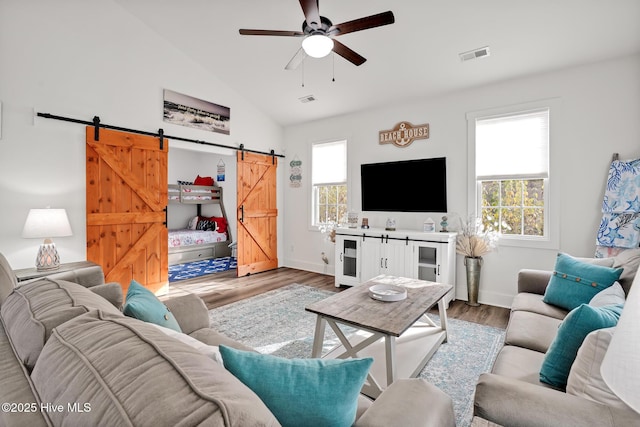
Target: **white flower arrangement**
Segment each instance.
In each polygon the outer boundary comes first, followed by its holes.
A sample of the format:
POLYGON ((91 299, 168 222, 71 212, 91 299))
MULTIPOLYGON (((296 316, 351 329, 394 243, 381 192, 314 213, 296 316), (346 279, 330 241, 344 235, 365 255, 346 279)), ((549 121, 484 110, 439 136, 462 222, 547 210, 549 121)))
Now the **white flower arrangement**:
POLYGON ((460 219, 461 225, 456 244, 456 252, 466 257, 475 258, 480 258, 496 248, 499 235, 496 231, 486 229, 482 223, 481 219, 472 215, 467 219, 466 223, 460 219))
POLYGON ((325 235, 325 240, 329 241, 330 242, 335 243, 336 227, 337 229, 338 225, 332 222, 331 222, 320 225, 318 229, 321 233, 325 235))

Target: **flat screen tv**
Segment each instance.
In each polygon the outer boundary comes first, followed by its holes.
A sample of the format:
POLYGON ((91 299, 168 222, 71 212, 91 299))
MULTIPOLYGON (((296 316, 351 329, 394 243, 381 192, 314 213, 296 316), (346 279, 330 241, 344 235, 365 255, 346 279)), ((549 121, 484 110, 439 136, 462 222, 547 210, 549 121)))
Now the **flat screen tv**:
POLYGON ((361 164, 361 181, 362 211, 409 212, 426 212, 447 213, 446 157, 367 164, 361 164))

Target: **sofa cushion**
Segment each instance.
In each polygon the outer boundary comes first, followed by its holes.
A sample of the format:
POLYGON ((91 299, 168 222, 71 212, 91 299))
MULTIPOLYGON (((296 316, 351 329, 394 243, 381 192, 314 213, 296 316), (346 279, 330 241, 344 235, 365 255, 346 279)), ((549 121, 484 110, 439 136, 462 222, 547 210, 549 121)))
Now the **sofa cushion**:
POLYGON ((597 294, 589 301, 589 305, 595 307, 599 307, 609 305, 625 304, 625 293, 621 285, 617 281, 613 285, 605 289, 597 294))
POLYGON ((545 354, 540 352, 527 349, 515 346, 505 345, 500 351, 495 361, 491 372, 494 374, 511 378, 528 383, 550 387, 549 385, 540 382, 539 377, 540 368, 544 360, 545 354))
POLYGON ((587 335, 594 330, 616 326, 622 311, 623 305, 592 307, 585 303, 570 312, 562 323, 554 340, 547 352, 540 371, 540 381, 562 388, 566 387, 569 371, 576 357, 579 348, 587 335))
POLYGON ((28 282, 15 288, 0 308, 0 312, 16 352, 21 361, 31 370, 34 366, 43 347, 54 328, 71 319, 92 310, 99 309, 118 316, 123 316, 111 303, 84 287, 75 283, 45 278, 28 282))
POLYGON ((174 330, 175 329, 168 328, 152 323, 148 323, 167 335, 179 341, 192 347, 218 363, 223 364, 222 358, 219 349, 218 345, 210 345, 188 335, 174 330))
POLYGON ((90 412, 63 411, 49 414, 54 425, 173 426, 278 426, 277 421, 255 394, 221 366, 196 350, 164 334, 151 325, 136 319, 94 311, 69 321, 57 328, 45 346, 31 376, 42 402, 90 404, 90 412))
POLYGON ((588 334, 578 351, 576 358, 571 368, 567 382, 566 392, 570 394, 588 399, 611 406, 623 408, 628 408, 626 404, 617 397, 611 390, 604 381, 600 372, 602 361, 613 336, 615 332, 615 328, 605 328, 596 330, 588 334))
POLYGON ((639 267, 640 265, 640 248, 636 249, 628 249, 624 250, 614 257, 613 268, 623 268, 623 271, 619 279, 619 281, 626 294, 628 294, 639 267))
POLYGON ((174 316, 166 306, 156 297, 154 293, 147 289, 136 281, 132 279, 128 289, 125 302, 123 309, 123 313, 128 316, 176 330, 178 332, 182 332, 180 327, 174 316))
POLYGON ((8 295, 12 292, 14 288, 17 284, 17 280, 13 271, 7 260, 1 252, 0 254, 0 307, 4 302, 4 301, 8 295))
POLYGON ((544 295, 543 301, 572 311, 581 304, 589 302, 597 293, 610 286, 618 279, 623 271, 622 268, 611 268, 583 262, 564 253, 559 253, 556 260, 555 268, 544 295))
POLYGON ((339 360, 333 359, 288 359, 230 348, 225 346, 220 347, 225 367, 256 393, 265 403, 284 427, 309 426, 350 426, 355 422, 358 396, 373 361, 373 358, 339 360))
POLYGON ((505 336, 505 344, 517 346, 540 352, 545 353, 555 338, 558 328, 563 320, 536 313, 525 311, 512 311, 510 317, 509 324, 505 336))
POLYGON ((45 413, 39 410, 39 402, 32 388, 30 379, 25 367, 16 357, 5 331, 1 317, 0 320, 0 402, 7 403, 16 404, 16 410, 18 403, 22 409, 26 407, 31 410, 34 406, 38 410, 32 411, 5 411, 7 410, 0 411, 0 426, 27 426, 31 427, 40 426, 46 426, 51 425, 45 421, 45 413))
POLYGON ((543 302, 543 295, 523 292, 518 294, 515 296, 511 307, 511 311, 527 311, 562 320, 568 314, 568 310, 543 302))

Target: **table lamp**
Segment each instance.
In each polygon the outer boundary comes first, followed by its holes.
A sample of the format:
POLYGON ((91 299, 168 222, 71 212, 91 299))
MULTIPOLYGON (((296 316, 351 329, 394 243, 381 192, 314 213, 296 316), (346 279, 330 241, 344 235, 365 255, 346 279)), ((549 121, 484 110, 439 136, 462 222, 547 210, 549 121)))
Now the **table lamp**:
POLYGON ((630 290, 623 311, 601 365, 601 374, 604 381, 609 387, 613 393, 634 410, 640 413, 640 286, 637 282, 630 290))
POLYGON ((36 267, 38 271, 54 270, 59 268, 60 264, 60 258, 56 247, 51 238, 56 237, 72 236, 72 232, 65 208, 63 209, 55 209, 47 208, 45 209, 30 209, 29 213, 22 232, 22 237, 27 238, 45 238, 39 249, 36 260, 36 267))

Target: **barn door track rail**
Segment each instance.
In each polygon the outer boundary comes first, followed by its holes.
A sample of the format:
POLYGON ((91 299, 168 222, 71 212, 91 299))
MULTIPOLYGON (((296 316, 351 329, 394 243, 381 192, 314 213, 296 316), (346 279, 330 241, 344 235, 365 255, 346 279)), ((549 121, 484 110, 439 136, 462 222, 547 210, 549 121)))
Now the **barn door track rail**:
POLYGON ((89 121, 55 115, 48 113, 37 112, 37 116, 39 117, 81 124, 90 126, 94 126, 94 139, 99 142, 99 129, 102 128, 132 133, 160 138, 160 149, 163 149, 165 138, 182 141, 228 149, 244 152, 249 152, 259 154, 272 156, 272 158, 279 157, 286 157, 282 154, 278 154, 271 150, 270 152, 248 149, 242 143, 239 147, 222 144, 170 135, 165 134, 161 127, 157 132, 151 132, 105 124, 100 122, 99 116, 94 116, 93 120, 89 121))

